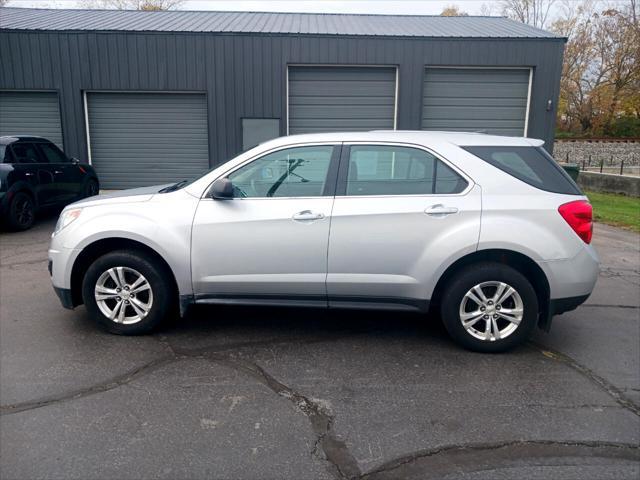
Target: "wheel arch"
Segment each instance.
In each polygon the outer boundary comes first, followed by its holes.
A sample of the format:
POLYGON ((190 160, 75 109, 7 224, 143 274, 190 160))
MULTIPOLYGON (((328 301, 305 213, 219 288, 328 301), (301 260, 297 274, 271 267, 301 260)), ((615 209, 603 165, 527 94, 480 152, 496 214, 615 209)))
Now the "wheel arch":
POLYGON ((7 194, 9 203, 17 193, 24 193, 30 196, 34 203, 35 208, 39 207, 38 203, 38 199, 35 193, 33 186, 26 181, 20 180, 11 186, 7 194))
POLYGON ((503 264, 514 268, 527 277, 535 290, 539 306, 538 326, 544 330, 548 330, 550 326, 549 306, 550 302, 550 286, 546 275, 537 263, 526 255, 512 250, 502 249, 487 249, 473 252, 462 257, 450 265, 440 277, 434 289, 431 300, 431 306, 439 306, 439 300, 448 283, 459 271, 472 264, 490 261, 503 264))
POLYGON ((119 237, 111 237, 95 241, 84 247, 74 262, 71 273, 71 293, 73 306, 81 305, 83 303, 82 294, 82 283, 84 275, 91 264, 99 257, 107 253, 118 250, 133 250, 141 252, 151 257, 164 269, 170 274, 169 279, 177 301, 179 293, 177 280, 173 271, 165 259, 153 248, 141 242, 132 239, 119 237))

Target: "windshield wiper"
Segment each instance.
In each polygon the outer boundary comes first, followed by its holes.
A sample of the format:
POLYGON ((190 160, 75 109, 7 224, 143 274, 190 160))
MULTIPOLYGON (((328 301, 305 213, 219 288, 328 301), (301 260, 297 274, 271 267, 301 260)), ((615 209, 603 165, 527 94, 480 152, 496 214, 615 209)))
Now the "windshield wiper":
POLYGON ((159 190, 159 193, 167 193, 172 192, 181 188, 187 184, 188 182, 187 180, 183 180, 174 184, 159 190))

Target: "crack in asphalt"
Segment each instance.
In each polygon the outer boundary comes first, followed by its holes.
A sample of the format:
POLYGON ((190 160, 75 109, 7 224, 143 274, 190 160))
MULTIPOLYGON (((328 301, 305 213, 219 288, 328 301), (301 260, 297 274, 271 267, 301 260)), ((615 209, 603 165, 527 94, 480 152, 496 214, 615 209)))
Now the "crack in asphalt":
POLYGON ((14 269, 17 267, 24 265, 30 265, 42 263, 46 263, 48 260, 46 257, 45 259, 31 260, 19 262, 5 263, 4 261, 0 261, 0 268, 5 268, 14 269))
MULTIPOLYGON (((358 477, 362 480, 373 480, 377 478, 403 478, 402 472, 396 472, 391 476, 386 476, 391 472, 434 457, 448 455, 446 463, 436 471, 425 466, 421 471, 421 478, 438 478, 457 470, 460 466, 449 458, 454 454, 482 453, 483 459, 487 460, 485 454, 489 451, 527 447, 537 449, 536 454, 531 456, 541 457, 590 456, 597 452, 601 456, 607 456, 636 461, 640 460, 640 447, 634 444, 607 442, 573 441, 517 440, 493 443, 457 444, 444 446, 412 453, 392 460, 358 477)), ((472 459, 475 466, 479 466, 478 461, 472 459)), ((517 458, 523 457, 508 454, 507 456, 517 458)), ((494 467, 495 462, 491 462, 494 467)))
POLYGON ((534 341, 528 342, 541 351, 541 353, 547 357, 565 364, 581 374, 593 383, 597 385, 607 393, 621 406, 637 416, 640 416, 640 407, 625 395, 622 391, 587 367, 579 363, 568 355, 562 353, 547 347, 534 341))
POLYGON ((640 309, 640 306, 636 305, 613 304, 600 304, 586 303, 581 305, 581 308, 586 307, 608 308, 612 308, 633 309, 640 309))
POLYGON ((202 357, 249 375, 278 395, 292 402, 298 411, 304 414, 308 419, 314 432, 317 437, 311 453, 318 458, 323 459, 317 452, 321 449, 324 454, 324 460, 328 461, 332 468, 332 472, 338 479, 348 479, 360 477, 361 472, 357 462, 349 451, 345 442, 337 437, 333 429, 334 417, 328 410, 316 402, 279 381, 258 364, 246 360, 218 354, 206 354, 202 357))
MULTIPOLYGON (((152 360, 126 373, 87 388, 22 403, 0 406, 0 415, 10 415, 104 392, 123 386, 164 366, 183 359, 204 359, 227 367, 250 376, 279 396, 293 403, 294 407, 307 418, 316 437, 311 455, 329 463, 331 473, 340 480, 373 479, 430 457, 459 452, 494 450, 518 446, 543 446, 618 449, 632 449, 638 453, 640 448, 636 445, 601 442, 561 442, 540 440, 536 441, 519 441, 479 444, 458 444, 420 451, 394 459, 368 472, 362 472, 357 461, 346 445, 336 434, 333 427, 335 419, 332 413, 318 402, 300 393, 278 380, 257 363, 238 357, 237 349, 301 343, 300 339, 295 337, 278 341, 274 339, 242 342, 219 347, 211 346, 188 349, 175 348, 165 337, 153 337, 166 348, 167 354, 152 360)), ((535 342, 529 342, 546 356, 569 366, 603 389, 623 408, 640 417, 640 408, 630 400, 616 387, 570 357, 535 342)), ((333 335, 327 338, 311 339, 302 343, 318 343, 345 337, 333 335)), ((589 408, 605 408, 598 405, 583 405, 589 408)), ((554 450, 557 456, 563 455, 554 450)))
MULTIPOLYGON (((153 337, 168 350, 168 354, 154 359, 131 370, 102 382, 83 388, 59 394, 19 403, 4 405, 0 405, 0 416, 14 414, 76 399, 108 391, 129 383, 162 367, 184 358, 195 357, 200 353, 200 349, 195 349, 191 351, 186 350, 179 355, 165 339, 153 337)), ((223 351, 252 346, 259 346, 263 344, 274 344, 271 340, 252 342, 242 342, 222 347, 217 351, 223 351)), ((208 347, 209 351, 216 347, 208 347)))
POLYGON ((30 401, 0 406, 0 416, 14 414, 76 399, 111 390, 126 384, 176 360, 175 356, 165 356, 167 355, 155 359, 123 374, 89 387, 30 401))

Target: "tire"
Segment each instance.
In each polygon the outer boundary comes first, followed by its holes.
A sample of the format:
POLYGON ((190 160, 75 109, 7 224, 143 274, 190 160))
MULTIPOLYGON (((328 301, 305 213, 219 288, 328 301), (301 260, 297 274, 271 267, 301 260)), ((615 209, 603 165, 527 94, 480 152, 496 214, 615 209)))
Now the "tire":
POLYGON ((99 194, 99 184, 97 180, 90 178, 85 184, 82 191, 81 198, 86 198, 94 196, 99 194))
POLYGON ((453 340, 469 350, 480 352, 500 352, 508 350, 522 343, 529 337, 537 322, 538 316, 538 304, 536 292, 530 282, 518 271, 504 264, 486 262, 470 265, 455 275, 447 285, 441 303, 441 314, 444 325, 453 340), (496 302, 498 294, 503 299, 501 303, 496 302), (510 291, 509 286, 516 292, 506 297, 510 291), (477 289, 473 290, 477 286, 484 295, 484 300, 477 289), (463 325, 463 315, 468 326, 463 325))
POLYGON ((83 278, 82 291, 84 303, 91 317, 109 332, 122 335, 138 335, 148 333, 157 327, 175 312, 176 298, 170 271, 162 264, 145 253, 134 250, 123 250, 108 253, 100 257, 91 264, 83 278), (140 282, 136 288, 136 281, 141 276, 146 282, 140 282), (97 297, 96 288, 101 290, 101 298, 97 297), (106 315, 111 311, 113 319, 106 315), (120 280, 124 275, 124 283, 120 280))
POLYGON ((33 198, 28 194, 24 192, 19 192, 14 195, 9 206, 7 222, 10 229, 16 231, 23 231, 29 229, 33 225, 35 218, 35 204, 33 198))

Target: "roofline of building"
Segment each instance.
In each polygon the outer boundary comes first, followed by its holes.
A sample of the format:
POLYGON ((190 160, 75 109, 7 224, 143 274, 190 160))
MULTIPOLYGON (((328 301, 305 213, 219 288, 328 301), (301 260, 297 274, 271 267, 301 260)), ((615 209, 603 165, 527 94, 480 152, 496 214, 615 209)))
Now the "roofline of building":
POLYGON ((400 35, 350 34, 290 32, 229 32, 174 30, 169 31, 149 30, 113 30, 59 29, 27 29, 5 28, 0 27, 0 33, 23 33, 64 34, 137 34, 160 35, 198 35, 231 36, 298 37, 319 37, 363 39, 416 40, 437 40, 448 41, 467 40, 471 39, 475 41, 509 40, 516 41, 560 41, 564 43, 568 41, 568 37, 513 37, 507 36, 479 37, 470 35, 464 36, 422 36, 410 35, 404 36, 400 35))
MULTIPOLYGON (((546 33, 548 35, 510 35, 482 36, 473 34, 452 36, 440 35, 391 35, 371 33, 354 33, 292 32, 230 31, 200 30, 191 30, 187 29, 177 30, 139 29, 61 28, 29 28, 3 27, 0 21, 0 31, 19 32, 57 32, 64 33, 81 32, 122 33, 126 32, 168 34, 185 33, 189 34, 238 35, 267 35, 341 37, 368 38, 405 38, 428 39, 492 39, 561 40, 566 42, 567 38, 537 27, 524 24, 531 29, 546 33)), ((2 7, 0 10, 54 12, 80 12, 89 14, 93 12, 116 12, 128 14, 132 13, 151 16, 190 13, 209 15, 281 15, 312 16, 353 17, 419 19, 424 18, 461 21, 480 18, 501 20, 521 24, 516 21, 505 16, 494 16, 480 15, 451 17, 438 15, 380 14, 358 13, 324 13, 302 12, 279 12, 223 10, 174 10, 154 11, 74 8, 68 9, 38 8, 10 7, 2 7)))
POLYGON ((280 14, 303 15, 351 16, 397 17, 422 18, 420 17, 435 18, 510 18, 503 15, 469 15, 459 16, 425 15, 397 14, 365 13, 316 12, 275 11, 247 10, 188 10, 184 9, 162 10, 111 9, 99 8, 56 8, 34 7, 5 6, 0 8, 5 9, 35 10, 42 11, 65 11, 88 12, 98 11, 103 12, 107 11, 111 12, 115 11, 124 12, 137 12, 147 14, 161 14, 173 12, 198 13, 203 13, 207 14, 216 13, 243 14, 280 14))

